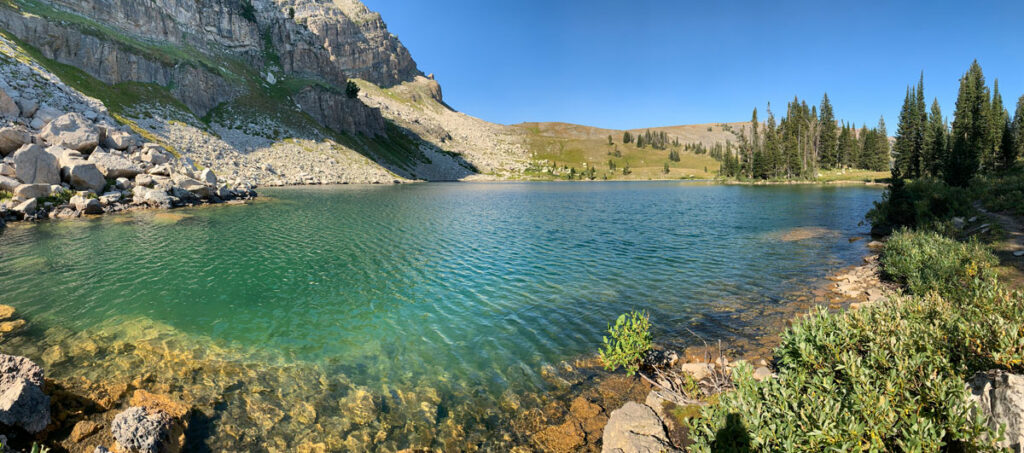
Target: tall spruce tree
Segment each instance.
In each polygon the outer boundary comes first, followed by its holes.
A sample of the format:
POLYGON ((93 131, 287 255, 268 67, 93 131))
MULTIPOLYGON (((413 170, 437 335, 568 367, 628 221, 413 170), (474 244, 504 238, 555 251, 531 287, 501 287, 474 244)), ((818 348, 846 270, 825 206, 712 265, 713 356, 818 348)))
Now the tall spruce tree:
POLYGON ((982 155, 991 141, 989 130, 991 126, 990 119, 989 92, 985 84, 984 75, 976 59, 961 79, 951 133, 952 147, 944 174, 945 181, 951 185, 965 187, 979 170, 982 155))
POLYGON ((990 141, 989 145, 983 154, 981 167, 985 170, 991 170, 997 168, 1002 154, 1003 141, 1006 125, 1009 121, 1009 115, 1004 106, 1002 98, 999 89, 998 79, 995 79, 993 85, 991 107, 989 116, 990 124, 989 135, 990 133, 990 141))
POLYGON ((923 161, 925 153, 925 133, 927 125, 927 109, 924 96, 923 71, 922 72, 915 93, 915 107, 914 111, 915 117, 915 127, 913 139, 913 148, 912 173, 914 178, 922 176, 924 172, 923 168, 925 165, 923 161))
POLYGON ((922 169, 922 175, 936 177, 940 175, 942 171, 942 163, 946 161, 947 147, 947 126, 942 114, 940 106, 936 97, 932 104, 925 133, 925 145, 922 169))
POLYGON ((822 168, 829 169, 835 168, 839 166, 839 153, 838 130, 832 106, 826 92, 821 102, 820 109, 819 157, 820 155, 819 163, 822 168))
POLYGON ((919 160, 919 156, 915 156, 914 142, 917 131, 916 96, 915 91, 908 86, 906 90, 905 98, 901 110, 897 127, 896 140, 893 148, 893 152, 895 156, 895 166, 900 174, 907 177, 914 178, 914 161, 919 160))
POLYGON ((1002 159, 1004 164, 1004 168, 1012 167, 1018 158, 1024 156, 1024 94, 1017 101, 1014 118, 1011 125, 1011 137, 1010 146, 1004 149, 1004 155, 1002 159))

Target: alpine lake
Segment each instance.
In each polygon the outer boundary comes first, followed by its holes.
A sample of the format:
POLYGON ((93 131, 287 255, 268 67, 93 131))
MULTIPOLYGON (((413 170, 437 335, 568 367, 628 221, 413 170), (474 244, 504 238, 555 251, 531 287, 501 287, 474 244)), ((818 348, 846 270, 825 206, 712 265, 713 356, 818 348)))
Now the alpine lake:
POLYGON ((28 356, 45 368, 48 378, 116 402, 132 388, 173 395, 193 408, 185 451, 394 451, 409 449, 506 451, 537 443, 537 434, 560 423, 581 397, 610 411, 636 390, 635 380, 601 370, 595 355, 609 324, 627 310, 648 310, 656 344, 678 349, 721 340, 739 352, 778 332, 781 318, 792 319, 791 301, 836 269, 859 263, 866 251, 864 215, 881 195, 880 187, 802 185, 750 186, 689 182, 431 183, 388 186, 331 186, 260 189, 261 198, 247 206, 217 206, 165 211, 140 211, 81 220, 8 225, 0 234, 0 304, 15 306, 28 326, 0 340, 2 352, 28 356))

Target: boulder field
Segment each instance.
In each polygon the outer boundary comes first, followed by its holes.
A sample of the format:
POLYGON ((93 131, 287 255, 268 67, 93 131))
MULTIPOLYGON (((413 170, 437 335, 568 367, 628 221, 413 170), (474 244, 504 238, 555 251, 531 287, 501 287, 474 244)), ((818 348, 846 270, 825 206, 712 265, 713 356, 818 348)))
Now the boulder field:
MULTIPOLYGON (((97 122, 80 113, 68 113, 56 116, 46 110, 36 109, 27 117, 18 107, 4 110, 8 126, 0 129, 0 226, 9 221, 54 218, 72 218, 136 208, 170 208, 188 205, 250 199, 255 196, 252 185, 241 181, 222 181, 209 169, 199 169, 189 158, 179 158, 159 144, 147 142, 139 136, 105 122, 97 122)), ((5 99, 13 97, 0 89, 5 99)))

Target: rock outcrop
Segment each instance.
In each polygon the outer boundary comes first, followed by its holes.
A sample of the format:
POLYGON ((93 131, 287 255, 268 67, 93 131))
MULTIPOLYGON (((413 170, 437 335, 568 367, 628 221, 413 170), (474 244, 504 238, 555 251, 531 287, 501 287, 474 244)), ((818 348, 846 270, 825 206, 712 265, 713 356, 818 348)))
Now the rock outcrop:
POLYGON ((0 424, 8 426, 17 426, 31 433, 42 431, 50 423, 49 397, 41 390, 44 383, 42 369, 29 359, 22 357, 0 354, 0 424))
POLYGON ((602 453, 650 453, 673 452, 680 451, 671 445, 661 419, 651 407, 631 401, 626 403, 623 407, 612 412, 607 424, 604 429, 602 453))
POLYGON ((111 426, 111 431, 121 450, 129 452, 158 453, 164 445, 168 443, 171 421, 167 414, 158 411, 150 412, 142 407, 135 406, 129 408, 115 417, 111 426))
POLYGON ((1009 449, 1015 452, 1024 452, 1024 376, 1010 373, 1000 370, 994 370, 975 374, 967 384, 967 388, 970 393, 970 400, 976 404, 988 422, 989 427, 998 432, 1001 426, 1005 426, 1004 440, 999 443, 1000 447, 1009 449))

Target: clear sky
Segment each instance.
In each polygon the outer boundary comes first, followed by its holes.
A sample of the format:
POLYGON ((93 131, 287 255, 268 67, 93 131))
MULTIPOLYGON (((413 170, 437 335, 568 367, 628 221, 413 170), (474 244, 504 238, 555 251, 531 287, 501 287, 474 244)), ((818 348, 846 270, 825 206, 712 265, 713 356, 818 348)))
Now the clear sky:
POLYGON ((769 101, 778 115, 784 113, 785 103, 796 95, 816 105, 827 90, 839 118, 873 125, 882 114, 892 135, 907 84, 914 84, 923 69, 928 103, 937 96, 946 116, 952 116, 959 77, 977 57, 989 82, 998 77, 1004 101, 1012 116, 1016 100, 1024 91, 1024 1, 794 1, 546 0, 493 1, 483 0, 364 0, 368 7, 381 13, 389 28, 409 49, 423 72, 436 74, 449 106, 493 122, 509 124, 527 121, 562 121, 619 129, 668 125, 749 120, 753 106, 762 111, 769 101))

